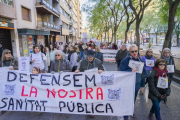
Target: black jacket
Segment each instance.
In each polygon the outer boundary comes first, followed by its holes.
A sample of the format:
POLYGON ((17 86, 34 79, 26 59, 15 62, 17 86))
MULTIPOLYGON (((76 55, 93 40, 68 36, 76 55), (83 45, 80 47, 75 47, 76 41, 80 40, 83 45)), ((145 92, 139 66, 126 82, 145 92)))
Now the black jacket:
POLYGON ((123 59, 127 56, 128 52, 127 48, 126 50, 123 51, 121 50, 118 51, 115 58, 116 60, 117 66, 119 69, 120 64, 122 60, 123 59))
POLYGON ((94 58, 94 59, 91 63, 86 59, 85 59, 81 61, 79 70, 80 72, 84 72, 86 70, 94 68, 98 68, 98 70, 104 70, 104 69, 100 60, 96 58, 94 58))
POLYGON ((55 59, 51 64, 50 72, 60 72, 61 71, 66 72, 70 72, 70 64, 68 63, 65 62, 67 61, 59 60, 55 59))
POLYGON ((3 48, 1 46, 0 51, 0 59, 2 56, 3 48))
POLYGON ((12 56, 10 60, 8 60, 0 61, 0 67, 8 67, 12 66, 15 70, 18 70, 18 61, 13 57, 12 56))
POLYGON ((148 80, 149 90, 149 99, 156 100, 158 100, 158 96, 162 96, 160 95, 167 94, 165 95, 169 96, 171 91, 170 86, 170 80, 168 80, 168 88, 164 89, 158 88, 157 87, 158 80, 156 74, 157 76, 157 72, 153 69, 149 76, 148 80))

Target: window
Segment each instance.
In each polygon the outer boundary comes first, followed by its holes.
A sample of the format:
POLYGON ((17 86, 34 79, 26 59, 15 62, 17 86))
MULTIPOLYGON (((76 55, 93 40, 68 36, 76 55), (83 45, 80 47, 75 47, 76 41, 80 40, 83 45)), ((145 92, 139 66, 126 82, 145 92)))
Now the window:
POLYGON ((0 0, 0 2, 1 2, 10 6, 13 6, 13 0, 0 0))
POLYGON ((22 12, 22 19, 27 21, 31 21, 31 10, 24 7, 21 8, 22 12))

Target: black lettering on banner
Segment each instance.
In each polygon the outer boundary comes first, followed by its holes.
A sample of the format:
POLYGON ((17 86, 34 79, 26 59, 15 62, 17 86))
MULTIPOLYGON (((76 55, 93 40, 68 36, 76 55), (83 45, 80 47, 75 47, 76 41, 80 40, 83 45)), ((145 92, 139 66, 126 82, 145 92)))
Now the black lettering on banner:
POLYGON ((60 80, 60 74, 58 77, 58 82, 55 76, 53 74, 51 85, 52 83, 52 87, 54 85, 53 82, 54 81, 56 81, 54 82, 60 86, 60 82, 59 84, 60 80))
POLYGON ((8 111, 10 108, 10 106, 12 106, 12 110, 14 110, 14 103, 13 98, 10 98, 9 102, 8 111))
POLYGON ((31 76, 38 76, 38 74, 30 74, 31 83, 30 81, 31 85, 32 84, 32 80, 35 79, 31 76))
POLYGON ((66 103, 64 101, 60 101, 59 103, 60 113, 62 110, 62 108, 66 107, 66 103), (61 107, 61 103, 63 103, 63 107, 61 107))
POLYGON ((22 80, 23 76, 21 75, 27 76, 27 74, 21 73, 20 74, 20 82, 27 82, 27 80, 22 80))
POLYGON ((84 112, 84 109, 81 103, 77 103, 78 112, 84 112), (81 107, 82 110, 80 110, 81 107))
POLYGON ((73 112, 75 108, 74 102, 71 101, 70 103, 72 103, 73 109, 72 107, 72 111, 69 106, 69 102, 67 102, 67 105, 69 112, 73 112))
POLYGON ((27 99, 25 99, 25 104, 26 102, 25 109, 26 111, 27 109, 27 99))
POLYGON ((7 103, 3 100, 7 100, 9 98, 4 98, 1 100, 4 104, 4 106, 0 107, 0 109, 2 109, 6 107, 7 105, 7 103))
POLYGON ((91 113, 91 112, 87 110, 87 104, 85 102, 86 113, 91 113))
POLYGON ((82 85, 78 85, 77 86, 76 81, 79 81, 79 79, 76 79, 76 76, 82 76, 82 74, 75 74, 73 75, 74 83, 74 87, 82 87, 82 85))
POLYGON ((86 75, 85 76, 85 82, 86 88, 88 88, 87 84, 87 80, 89 80, 91 83, 93 79, 94 82, 94 86, 96 86, 95 79, 95 75, 93 75, 91 79, 86 75))
POLYGON ((100 111, 97 109, 99 106, 103 106, 103 104, 98 104, 97 106, 96 104, 95 110, 99 113, 104 113, 104 111, 100 111))
POLYGON ((34 100, 26 100, 31 103, 31 111, 33 111, 33 103, 32 102, 36 101, 34 100))
POLYGON ((21 99, 19 100, 16 99, 16 111, 18 109, 18 105, 21 110, 22 110, 23 101, 21 99))
POLYGON ((66 77, 70 77, 70 75, 65 75, 63 78, 64 81, 68 81, 69 83, 67 84, 63 84, 63 86, 69 86, 67 85, 71 84, 71 80, 66 79, 66 77))
POLYGON ((106 106, 106 113, 108 113, 108 109, 111 109, 111 113, 113 113, 113 109, 110 104, 111 103, 107 103, 106 106))
POLYGON ((39 106, 40 110, 41 112, 41 106, 40 106, 38 101, 35 101, 36 109, 37 111, 39 106))
POLYGON ((91 106, 92 108, 92 113, 94 113, 94 106, 93 102, 91 106))
POLYGON ((47 77, 51 77, 51 75, 47 75, 41 74, 41 78, 40 77, 41 85, 49 85, 49 83, 45 83, 42 81, 46 81, 46 79, 42 79, 44 77, 42 76, 47 77))
POLYGON ((11 82, 16 80, 17 76, 14 72, 9 72, 8 70, 8 76, 7 81, 10 82, 11 82), (9 76, 10 78, 10 74, 13 74, 14 75, 14 79, 10 80, 9 76))
POLYGON ((44 103, 47 103, 47 101, 39 101, 42 102, 42 106, 44 107, 44 111, 45 111, 45 107, 44 103))

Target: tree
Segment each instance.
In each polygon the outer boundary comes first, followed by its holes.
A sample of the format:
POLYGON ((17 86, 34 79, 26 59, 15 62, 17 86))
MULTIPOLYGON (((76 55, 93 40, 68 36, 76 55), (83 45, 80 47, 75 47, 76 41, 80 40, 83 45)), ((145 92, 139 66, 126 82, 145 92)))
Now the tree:
POLYGON ((129 10, 129 2, 128 5, 126 5, 127 1, 125 0, 121 1, 123 2, 124 10, 125 8, 126 20, 126 26, 125 35, 125 39, 124 43, 126 44, 127 40, 127 34, 131 25, 135 20, 135 18, 132 10, 129 10))
POLYGON ((152 0, 140 0, 136 1, 132 0, 129 0, 129 5, 131 9, 134 13, 136 20, 136 30, 135 28, 136 33, 137 43, 136 43, 138 47, 139 49, 140 47, 140 39, 139 30, 140 24, 144 15, 144 12, 145 10, 148 6, 152 0))

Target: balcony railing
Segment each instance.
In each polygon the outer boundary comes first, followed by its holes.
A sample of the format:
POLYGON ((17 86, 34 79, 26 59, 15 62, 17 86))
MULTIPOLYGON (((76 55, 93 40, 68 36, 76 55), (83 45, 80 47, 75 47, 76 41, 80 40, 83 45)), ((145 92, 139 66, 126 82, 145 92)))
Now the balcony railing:
POLYGON ((43 5, 47 8, 53 12, 54 12, 59 15, 61 13, 59 11, 52 6, 47 2, 45 0, 41 0, 41 2, 36 2, 39 3, 41 4, 39 5, 43 5))
POLYGON ((12 6, 13 6, 13 1, 11 0, 0 0, 0 2, 1 2, 7 5, 12 6))
POLYGON ((41 28, 45 28, 50 29, 59 30, 60 32, 60 26, 54 25, 50 23, 46 22, 38 22, 38 27, 41 28))

